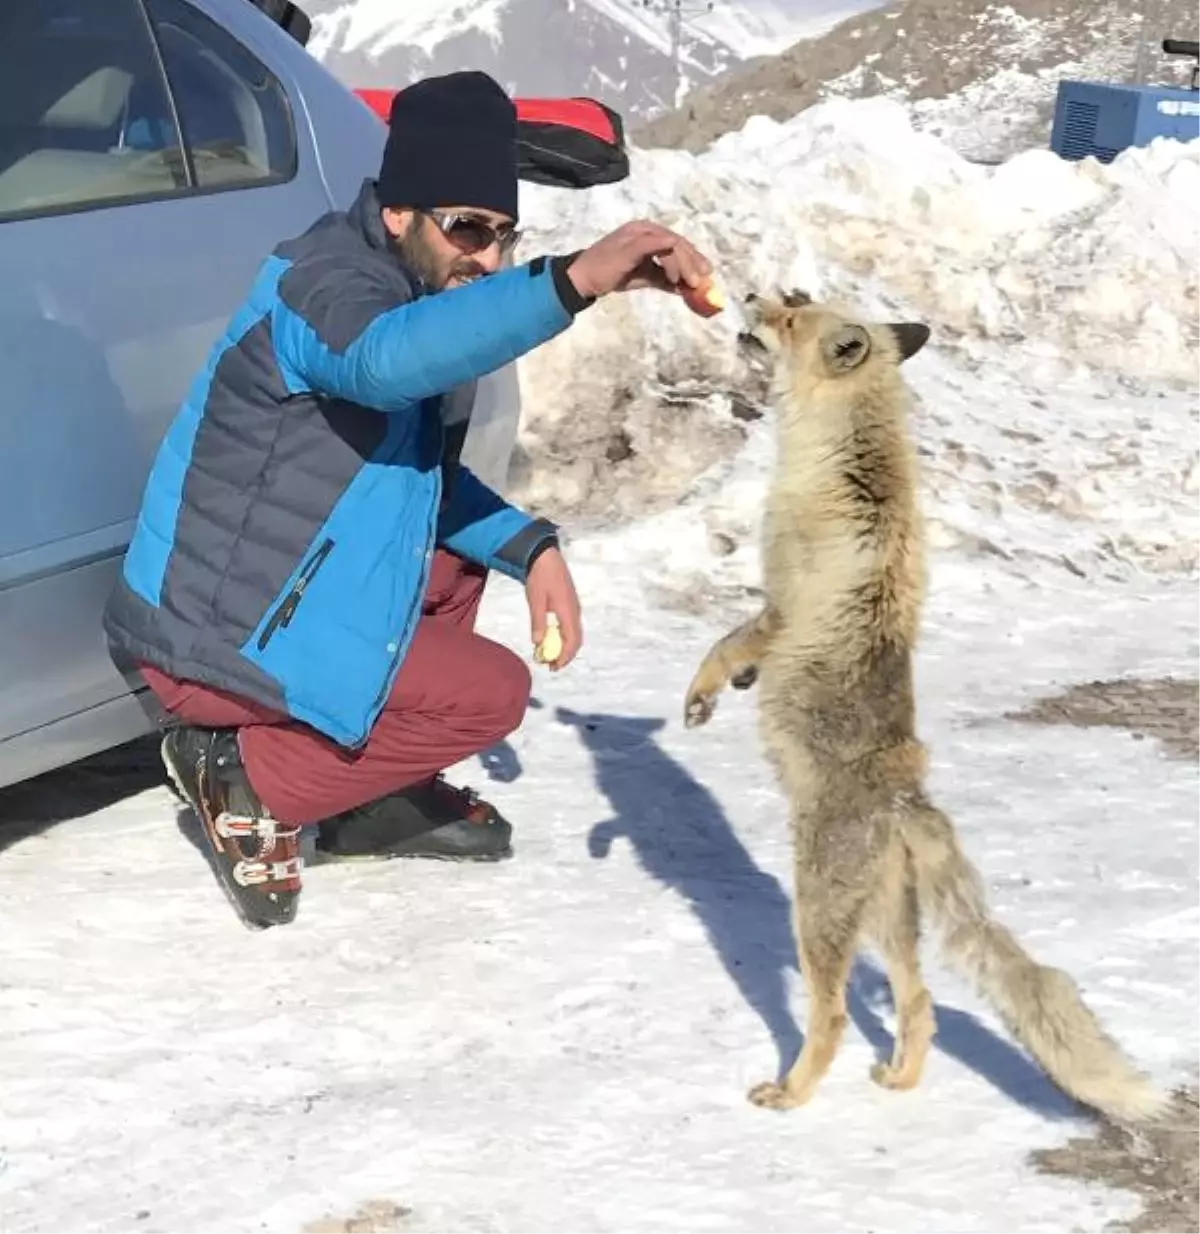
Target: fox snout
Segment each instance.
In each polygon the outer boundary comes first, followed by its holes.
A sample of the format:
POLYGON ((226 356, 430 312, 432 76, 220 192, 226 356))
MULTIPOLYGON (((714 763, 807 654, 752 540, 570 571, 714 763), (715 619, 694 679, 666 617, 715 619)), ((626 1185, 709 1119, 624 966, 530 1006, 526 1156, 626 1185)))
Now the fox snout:
POLYGON ((767 302, 755 293, 751 292, 744 297, 741 307, 742 322, 737 334, 737 343, 739 354, 754 367, 759 367, 767 352, 767 343, 757 334, 763 322, 763 309, 767 302))
POLYGON ((759 323, 748 324, 737 333, 738 354, 754 368, 762 367, 763 362, 769 353, 768 345, 757 333, 759 323))
POLYGON ((740 353, 752 364, 760 367, 766 355, 776 350, 779 345, 778 326, 790 310, 810 306, 813 302, 809 293, 793 289, 766 296, 751 292, 744 297, 741 307, 743 323, 737 337, 740 353))
POLYGON ((773 296, 763 296, 753 292, 748 293, 744 298, 742 307, 743 315, 749 323, 757 324, 774 313, 779 313, 786 310, 811 306, 814 302, 810 294, 798 289, 777 291, 773 296))

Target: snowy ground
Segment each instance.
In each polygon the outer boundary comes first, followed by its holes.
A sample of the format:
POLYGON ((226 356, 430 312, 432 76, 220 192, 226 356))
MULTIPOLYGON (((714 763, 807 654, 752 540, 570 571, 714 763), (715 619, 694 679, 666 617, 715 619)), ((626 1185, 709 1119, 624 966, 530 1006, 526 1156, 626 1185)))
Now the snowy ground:
MULTIPOLYGON (((298 921, 260 936, 241 928, 188 838, 193 826, 151 768, 113 783, 69 771, 1 794, 0 897, 0 1227, 8 1234, 36 1231, 299 1231, 378 1201, 407 1211, 394 1228, 418 1231, 1097 1231, 1138 1211, 1132 1195, 1036 1173, 1029 1152, 1059 1145, 1091 1126, 1008 1040, 987 1007, 927 954, 941 1031, 922 1088, 905 1096, 879 1091, 866 1076, 895 1023, 877 962, 864 954, 854 974, 853 1030, 812 1104, 783 1116, 750 1107, 744 1093, 798 1050, 805 1005, 790 926, 789 848, 781 799, 758 749, 751 696, 729 696, 708 728, 686 733, 679 720, 684 687, 706 646, 754 603, 756 517, 771 453, 770 417, 748 424, 745 447, 682 481, 682 503, 569 541, 589 638, 583 657, 562 676, 537 673, 535 706, 512 741, 462 768, 517 824, 517 859, 489 869, 418 863, 308 871, 298 921)), ((1196 391, 1178 377, 1190 344, 1150 312, 1148 285, 1176 257, 1160 248, 1137 257, 1137 187, 1104 184, 1100 195, 1133 238, 1124 268, 1139 297, 1139 340, 1159 346, 1160 378, 1144 352, 1137 381, 1124 374, 1104 297, 1079 297, 1053 337, 1096 357, 1105 328, 1113 351, 1101 365, 975 326, 939 333, 935 308, 969 266, 939 271, 936 251, 913 244, 908 267, 891 251, 882 267, 912 276, 903 293, 836 264, 837 247, 802 258, 826 285, 935 322, 934 341, 910 366, 936 555, 917 670, 921 727, 932 753, 931 791, 957 822, 999 913, 1043 960, 1068 968, 1114 1033, 1164 1086, 1192 1080, 1197 1060, 1197 766, 1124 729, 1039 726, 1006 717, 1041 698, 1094 679, 1196 677, 1196 391)), ((671 328, 710 385, 733 381, 720 331, 647 306, 650 347, 590 325, 595 368, 627 367, 662 390, 690 376, 667 365, 671 328)), ((770 270, 772 226, 807 225, 770 202, 722 250, 744 281, 770 270)), ((563 349, 539 373, 555 419, 605 405, 584 369, 561 388, 563 349)), ((521 649, 529 644, 519 589, 499 579, 484 606, 485 631, 521 649)), ((1053 304, 1006 291, 1017 320, 1050 321, 1053 304)), ((729 412, 715 396, 692 409, 716 423, 729 412)), ((1162 294, 1163 313, 1189 308, 1179 289, 1162 294)), ((834 165, 833 138, 813 167, 834 165)))
MULTIPOLYGON (((894 1023, 878 966, 866 955, 855 972, 854 1030, 813 1104, 787 1116, 752 1109, 743 1093, 797 1050, 805 1003, 789 924, 789 853, 781 800, 758 753, 749 698, 729 697, 708 729, 687 734, 677 719, 695 658, 738 609, 739 554, 722 559, 719 619, 650 605, 670 576, 643 557, 647 527, 571 544, 587 614, 588 652, 566 675, 538 677, 536 707, 512 742, 463 768, 519 825, 518 859, 487 869, 415 864, 310 871, 296 924, 258 937, 244 932, 179 827, 174 799, 158 785, 12 845, 0 858, 7 927, 0 940, 4 1034, 0 1199, 5 1231, 290 1231, 382 1198, 411 1209, 402 1230, 1095 1230, 1138 1209, 1129 1196, 1034 1174, 1027 1153, 1061 1143, 1088 1126, 1008 1041, 987 1008, 929 957, 941 1031, 923 1088, 903 1097, 873 1088, 865 1073, 894 1023)), ((1043 958, 1069 968, 1119 1038, 1165 1084, 1187 1079, 1197 1054, 1196 768, 1121 730, 1041 728, 1002 718, 1036 698, 1097 677, 1195 675, 1195 588, 1190 582, 1085 580, 1046 564, 966 559, 957 551, 938 559, 919 668, 922 726, 933 750, 932 790, 957 820, 999 911, 1043 958)), ((519 589, 501 583, 488 598, 485 629, 517 646, 527 642, 519 589)))
MULTIPOLYGON (((903 1097, 874 1089, 865 1072, 893 1025, 878 967, 864 957, 855 976, 854 1028, 825 1085, 809 1108, 781 1117, 750 1108, 743 1091, 797 1049, 804 1005, 789 926, 788 847, 781 803, 757 752, 749 701, 729 699, 708 731, 683 732, 678 701, 712 624, 642 608, 633 570, 614 575, 611 546, 578 544, 574 556, 588 605, 589 653, 573 672, 538 682, 539 707, 509 745, 467 770, 519 824, 519 858, 497 869, 412 864, 309 872, 300 917, 290 928, 252 937, 238 924, 176 821, 174 799, 158 786, 11 847, 0 859, 4 1111, 0 1190, 5 1231, 286 1231, 382 1197, 410 1207, 409 1230, 1094 1230, 1137 1209, 1128 1197, 1035 1176, 1024 1157, 1083 1126, 968 991, 929 960, 941 1031, 923 1089, 903 1097)), ((1190 586, 1137 589, 1074 582, 1026 583, 948 562, 937 571, 920 674, 923 727, 934 748, 933 790, 957 819, 1000 912, 1044 958, 1070 968, 1118 1036, 1166 1083, 1185 1076, 1195 1057, 1197 926, 1194 768, 1121 731, 1031 728, 1000 717, 1035 696, 1092 676, 1192 674, 1195 663, 1195 596, 1190 586)), ((487 628, 522 644, 519 592, 507 586, 489 604, 487 628)))

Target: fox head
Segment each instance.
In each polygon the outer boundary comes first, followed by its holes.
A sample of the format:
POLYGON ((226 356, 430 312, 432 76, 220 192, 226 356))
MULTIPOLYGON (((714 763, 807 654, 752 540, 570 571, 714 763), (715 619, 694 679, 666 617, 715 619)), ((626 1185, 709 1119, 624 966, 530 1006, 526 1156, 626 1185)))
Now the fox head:
POLYGON ((792 290, 777 297, 764 297, 751 293, 743 303, 745 326, 738 339, 749 359, 766 359, 781 382, 795 390, 809 390, 821 383, 847 380, 881 366, 894 369, 917 353, 930 338, 930 329, 922 323, 866 323, 851 319, 832 307, 815 303, 807 293, 792 290))

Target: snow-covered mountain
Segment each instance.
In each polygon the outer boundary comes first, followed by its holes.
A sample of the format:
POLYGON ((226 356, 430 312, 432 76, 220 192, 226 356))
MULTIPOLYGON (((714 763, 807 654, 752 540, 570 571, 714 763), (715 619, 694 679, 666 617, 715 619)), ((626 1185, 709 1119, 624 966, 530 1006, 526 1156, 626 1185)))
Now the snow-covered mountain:
POLYGON ((709 0, 681 0, 681 61, 678 75, 673 61, 670 11, 676 0, 454 0, 312 0, 304 5, 315 25, 309 49, 342 80, 354 86, 394 87, 428 74, 475 66, 491 73, 512 92, 527 95, 589 94, 610 103, 630 117, 647 117, 673 106, 693 87, 751 58, 777 54, 800 38, 816 36, 849 15, 871 6, 872 0, 713 0, 711 11, 705 11, 709 0))

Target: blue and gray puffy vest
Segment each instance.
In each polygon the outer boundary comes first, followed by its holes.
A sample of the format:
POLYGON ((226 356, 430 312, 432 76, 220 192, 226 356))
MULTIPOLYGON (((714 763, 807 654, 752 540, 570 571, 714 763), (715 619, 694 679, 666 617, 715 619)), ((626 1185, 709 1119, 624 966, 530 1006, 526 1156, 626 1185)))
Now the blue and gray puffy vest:
POLYGON ((443 467, 443 399, 563 331, 584 303, 565 275, 566 258, 539 259, 438 294, 426 294, 389 250, 372 183, 368 181, 350 211, 329 213, 265 260, 245 301, 218 341, 161 444, 147 483, 136 528, 104 620, 114 661, 124 669, 138 662, 254 700, 305 722, 344 746, 361 747, 381 710, 412 639, 436 545, 522 581, 532 557, 555 535, 555 527, 512 507, 464 466, 443 467))

